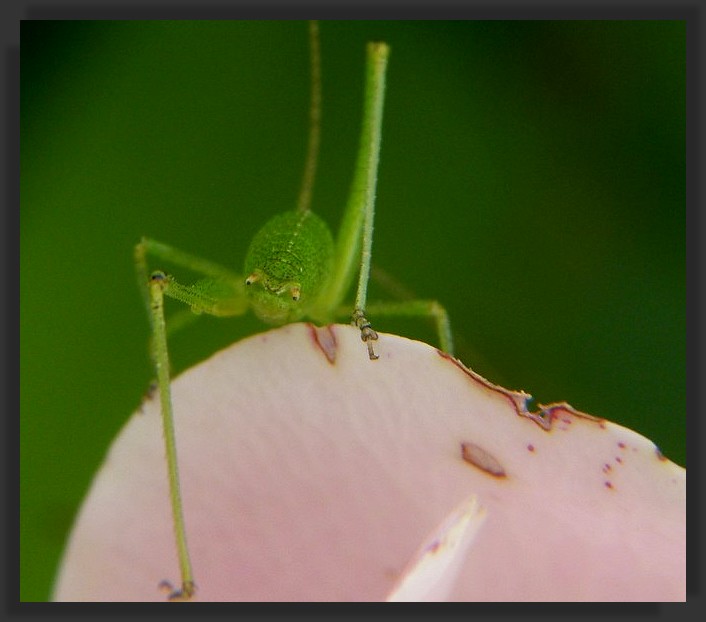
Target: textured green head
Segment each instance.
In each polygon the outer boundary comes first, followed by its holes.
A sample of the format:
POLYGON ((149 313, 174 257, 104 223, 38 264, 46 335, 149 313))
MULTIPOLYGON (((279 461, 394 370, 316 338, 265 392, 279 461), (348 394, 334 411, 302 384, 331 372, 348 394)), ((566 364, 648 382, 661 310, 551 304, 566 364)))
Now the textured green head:
POLYGON ((309 313, 326 285, 333 258, 333 240, 329 228, 321 219, 311 212, 290 211, 276 216, 266 223, 253 239, 247 254, 244 267, 247 289, 254 312, 262 320, 271 324, 282 324, 294 321, 309 313))

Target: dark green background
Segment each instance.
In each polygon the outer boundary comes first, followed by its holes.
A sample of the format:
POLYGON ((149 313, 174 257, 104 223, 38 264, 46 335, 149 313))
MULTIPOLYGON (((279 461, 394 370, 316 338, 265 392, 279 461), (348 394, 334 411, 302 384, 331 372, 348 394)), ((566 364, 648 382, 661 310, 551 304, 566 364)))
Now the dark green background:
MULTIPOLYGON (((685 23, 643 21, 635 22, 327 22, 322 24, 324 110, 322 160, 313 208, 337 227, 351 177, 359 126, 365 41, 382 38, 392 45, 373 251, 374 261, 419 296, 440 299, 450 312, 463 361, 496 383, 533 393, 539 401, 567 400, 580 409, 631 427, 655 441, 670 459, 685 464, 685 23)), ((21 46, 21 599, 47 600, 57 562, 74 514, 111 440, 138 405, 151 377, 147 354, 148 325, 133 273, 132 248, 143 233, 228 265, 240 267, 250 238, 269 216, 294 206, 303 165, 308 109, 307 29, 299 22, 23 22, 21 46)), ((251 317, 224 321, 205 318, 172 339, 173 363, 179 371, 262 326, 251 317)), ((434 342, 434 333, 425 323, 379 321, 375 327, 434 342)))

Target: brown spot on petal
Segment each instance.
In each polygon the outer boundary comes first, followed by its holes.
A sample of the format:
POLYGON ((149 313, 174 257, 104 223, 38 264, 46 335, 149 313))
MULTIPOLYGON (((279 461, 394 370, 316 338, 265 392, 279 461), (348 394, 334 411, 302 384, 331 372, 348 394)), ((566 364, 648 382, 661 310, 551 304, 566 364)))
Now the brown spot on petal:
POLYGON ((158 393, 158 385, 156 382, 152 382, 146 391, 143 395, 142 401, 137 411, 140 414, 145 414, 145 406, 149 403, 153 401, 158 393))
POLYGON ((530 452, 534 452, 535 451, 535 447, 531 444, 529 444, 528 443, 527 448, 530 452))
POLYGON ((323 327, 317 327, 310 323, 308 326, 310 333, 315 344, 323 353, 330 364, 335 364, 337 345, 335 334, 331 325, 323 327))
POLYGON ((464 461, 495 477, 501 478, 506 477, 506 473, 503 467, 497 459, 481 447, 473 443, 467 442, 461 442, 462 456, 464 461))
POLYGON ((153 400, 157 393, 158 387, 157 382, 151 382, 147 390, 143 396, 143 401, 149 401, 153 400))
POLYGON ((530 416, 539 417, 549 422, 549 427, 546 429, 551 429, 551 425, 553 421, 561 416, 561 420, 565 423, 570 424, 574 421, 570 417, 586 419, 596 423, 600 426, 605 420, 577 410, 567 402, 557 402, 546 405, 539 404, 539 411, 533 413, 529 413, 525 416, 530 416))
POLYGON ((614 489, 612 483, 608 481, 605 481, 604 484, 607 489, 614 489))
POLYGON ((441 547, 441 543, 440 540, 436 539, 431 543, 427 546, 426 550, 432 554, 436 554, 440 547, 441 547))
POLYGON ((551 431, 553 420, 559 417, 559 412, 564 415, 563 419, 565 423, 571 423, 571 416, 583 418, 595 422, 603 428, 606 427, 602 419, 577 410, 566 402, 560 402, 547 405, 539 405, 539 411, 529 411, 527 407, 528 402, 532 399, 531 395, 522 391, 513 391, 494 384, 464 365, 459 360, 440 350, 436 350, 439 355, 452 363, 478 384, 491 391, 499 394, 510 401, 518 415, 529 418, 546 431, 551 431))

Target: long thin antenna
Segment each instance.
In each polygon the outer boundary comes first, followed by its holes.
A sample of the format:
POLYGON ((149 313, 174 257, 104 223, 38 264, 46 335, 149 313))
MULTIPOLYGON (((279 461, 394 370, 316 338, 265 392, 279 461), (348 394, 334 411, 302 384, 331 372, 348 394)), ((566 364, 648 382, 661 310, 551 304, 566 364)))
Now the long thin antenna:
POLYGON ((309 139, 305 168, 296 211, 305 212, 310 210, 313 186, 315 179, 318 161, 320 138, 321 114, 321 66, 319 28, 317 21, 313 20, 309 22, 310 48, 310 74, 311 80, 310 103, 310 116, 309 139))

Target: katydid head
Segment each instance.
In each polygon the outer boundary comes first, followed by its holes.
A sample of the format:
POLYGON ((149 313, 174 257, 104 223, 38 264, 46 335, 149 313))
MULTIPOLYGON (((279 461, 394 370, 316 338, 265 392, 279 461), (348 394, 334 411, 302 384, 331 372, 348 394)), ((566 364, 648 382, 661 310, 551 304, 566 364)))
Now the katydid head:
MULTIPOLYGON (((301 293, 301 288, 298 282, 280 278, 275 274, 270 274, 263 269, 257 268, 246 278, 245 283, 248 287, 252 306, 254 311, 259 318, 268 323, 275 324, 283 324, 297 319, 303 315, 300 303, 301 293)), ((270 267, 278 268, 270 262, 270 267)))
POLYGON ((265 322, 272 324, 282 324, 298 320, 309 313, 326 284, 331 268, 333 253, 333 240, 327 225, 311 212, 290 211, 276 216, 266 223, 253 239, 245 261, 245 269, 247 290, 254 313, 265 322))

